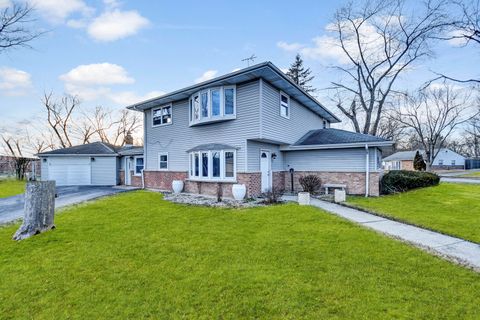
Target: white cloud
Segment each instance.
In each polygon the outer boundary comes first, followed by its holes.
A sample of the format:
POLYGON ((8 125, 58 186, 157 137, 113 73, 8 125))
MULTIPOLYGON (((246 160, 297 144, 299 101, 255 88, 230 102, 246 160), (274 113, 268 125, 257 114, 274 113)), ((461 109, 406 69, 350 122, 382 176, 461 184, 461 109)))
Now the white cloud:
POLYGON ((447 34, 447 37, 451 39, 448 40, 448 43, 452 46, 459 47, 464 46, 468 43, 468 39, 465 37, 464 36, 465 32, 461 30, 453 30, 447 34))
POLYGON ((60 79, 65 82, 80 85, 100 85, 123 84, 133 83, 135 81, 133 78, 129 77, 127 71, 121 66, 109 63, 96 63, 98 64, 80 65, 71 70, 67 73, 60 76, 60 79))
MULTIPOLYGON (((330 62, 334 61, 343 64, 349 63, 350 60, 341 47, 338 37, 328 35, 336 30, 335 24, 327 24, 325 28, 326 34, 313 38, 312 43, 307 45, 298 43, 289 43, 282 41, 278 42, 277 46, 285 51, 298 52, 307 58, 324 62, 330 62)), ((362 45, 365 55, 372 59, 376 59, 383 54, 383 41, 380 35, 372 24, 365 21, 359 29, 362 45)), ((342 27, 343 33, 344 45, 355 59, 359 56, 356 40, 354 34, 353 29, 349 23, 346 22, 342 27)))
POLYGON ((162 95, 165 92, 159 91, 153 91, 140 95, 133 91, 128 90, 122 91, 113 90, 111 86, 122 85, 126 85, 134 83, 135 81, 122 66, 109 63, 98 63, 96 64, 80 65, 59 77, 64 83, 66 92, 73 95, 77 95, 81 100, 90 101, 104 99, 109 100, 118 105, 124 106, 162 95))
POLYGON ((289 44, 289 43, 283 41, 279 41, 278 43, 277 41, 277 46, 282 49, 286 51, 298 51, 303 48, 303 45, 302 45, 298 43, 293 43, 289 44))
POLYGON ((8 0, 0 0, 0 9, 2 9, 7 8, 11 6, 11 2, 8 0))
POLYGON ((3 94, 8 95, 22 95, 26 94, 28 90, 32 85, 31 80, 31 75, 27 72, 12 68, 6 67, 0 67, 0 90, 3 94))
POLYGON ((56 0, 34 0, 32 4, 40 13, 44 17, 51 22, 56 23, 60 23, 64 22, 67 18, 73 14, 78 13, 83 16, 87 16, 91 15, 94 11, 94 9, 90 7, 82 0, 64 0, 60 1, 56 0))
POLYGON ((94 19, 87 29, 89 35, 94 39, 98 41, 113 41, 127 37, 136 34, 141 29, 149 25, 149 20, 140 15, 137 11, 122 11, 115 9, 116 10, 106 12, 94 19))
POLYGON ((118 92, 110 94, 108 96, 112 101, 120 105, 125 106, 129 105, 143 101, 160 96, 165 94, 165 92, 161 91, 151 91, 144 95, 139 95, 136 93, 132 91, 121 91, 123 92, 118 92))
POLYGON ((218 72, 218 70, 206 70, 202 75, 202 76, 196 79, 195 78, 195 83, 200 83, 211 79, 215 77, 218 72))

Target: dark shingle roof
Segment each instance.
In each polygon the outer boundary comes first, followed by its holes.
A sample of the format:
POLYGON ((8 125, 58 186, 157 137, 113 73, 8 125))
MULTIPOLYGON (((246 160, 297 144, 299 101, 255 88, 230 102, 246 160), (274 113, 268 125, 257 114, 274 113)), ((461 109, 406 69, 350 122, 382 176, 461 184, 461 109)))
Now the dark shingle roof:
POLYGON ((106 143, 100 142, 96 142, 88 144, 75 146, 41 153, 37 154, 40 156, 51 155, 117 155, 116 147, 106 143))
POLYGON ((231 150, 236 149, 238 148, 229 145, 223 144, 213 143, 209 143, 211 144, 205 144, 199 145, 195 147, 188 150, 186 151, 189 152, 200 151, 219 150, 226 150, 230 149, 231 150))
POLYGON ((118 153, 123 156, 130 155, 138 155, 143 154, 144 150, 143 146, 124 146, 118 150, 118 153))
POLYGON ((388 140, 378 137, 366 134, 362 134, 338 129, 329 128, 325 129, 311 130, 293 145, 296 146, 320 145, 339 144, 364 143, 373 142, 388 142, 388 140))

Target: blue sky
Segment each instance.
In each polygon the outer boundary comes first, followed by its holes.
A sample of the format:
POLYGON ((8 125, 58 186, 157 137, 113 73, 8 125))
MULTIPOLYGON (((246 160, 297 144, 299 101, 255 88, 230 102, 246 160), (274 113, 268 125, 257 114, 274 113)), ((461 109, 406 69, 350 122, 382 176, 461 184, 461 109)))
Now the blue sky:
MULTIPOLYGON (((288 67, 296 52, 287 48, 317 48, 312 39, 326 34, 325 27, 341 3, 337 1, 199 1, 129 1, 37 0, 36 5, 37 27, 48 31, 44 36, 32 43, 34 49, 19 49, 0 55, 0 109, 2 116, 0 126, 13 124, 24 119, 33 119, 43 115, 40 99, 44 91, 52 91, 59 95, 65 92, 79 94, 84 108, 102 105, 112 108, 119 108, 142 99, 180 88, 209 77, 226 73, 247 65, 242 59, 254 53, 258 57, 256 62, 271 61, 281 68, 288 67)), ((459 77, 474 77, 472 67, 480 64, 479 53, 472 48, 459 48, 444 42, 436 47, 437 57, 418 64, 398 82, 399 88, 412 87, 432 77, 431 70, 440 71, 459 77)), ((304 56, 306 65, 311 67, 316 77, 315 84, 317 88, 325 88, 336 76, 327 66, 335 61, 335 56, 321 53, 304 56)), ((318 98, 336 112, 334 107, 321 90, 318 98)), ((0 6, 5 5, 9 0, 0 0, 0 6)))

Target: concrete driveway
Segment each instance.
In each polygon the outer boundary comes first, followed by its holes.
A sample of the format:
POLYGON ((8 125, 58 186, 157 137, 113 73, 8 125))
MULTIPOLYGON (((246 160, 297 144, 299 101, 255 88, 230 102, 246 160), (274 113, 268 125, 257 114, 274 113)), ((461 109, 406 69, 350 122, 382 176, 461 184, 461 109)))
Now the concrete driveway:
MULTIPOLYGON (((110 195, 118 193, 138 189, 133 187, 115 186, 111 187, 107 186, 63 186, 61 187, 57 187, 57 196, 54 207, 59 208, 110 195)), ((24 199, 23 194, 7 198, 0 199, 0 225, 14 221, 23 217, 24 199)))

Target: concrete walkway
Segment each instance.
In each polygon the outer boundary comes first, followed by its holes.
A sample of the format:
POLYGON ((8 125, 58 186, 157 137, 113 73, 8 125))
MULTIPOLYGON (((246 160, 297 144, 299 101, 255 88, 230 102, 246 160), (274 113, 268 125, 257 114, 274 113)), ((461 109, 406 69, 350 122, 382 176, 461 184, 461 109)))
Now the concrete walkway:
MULTIPOLYGON (((405 241, 423 249, 447 259, 480 271, 480 245, 458 238, 453 237, 399 222, 336 204, 316 199, 312 199, 310 204, 353 222, 395 238, 405 241)), ((288 201, 297 201, 297 196, 284 196, 283 198, 288 201)))
POLYGON ((476 184, 480 184, 480 179, 470 178, 466 178, 448 177, 441 177, 441 182, 458 183, 476 184))

